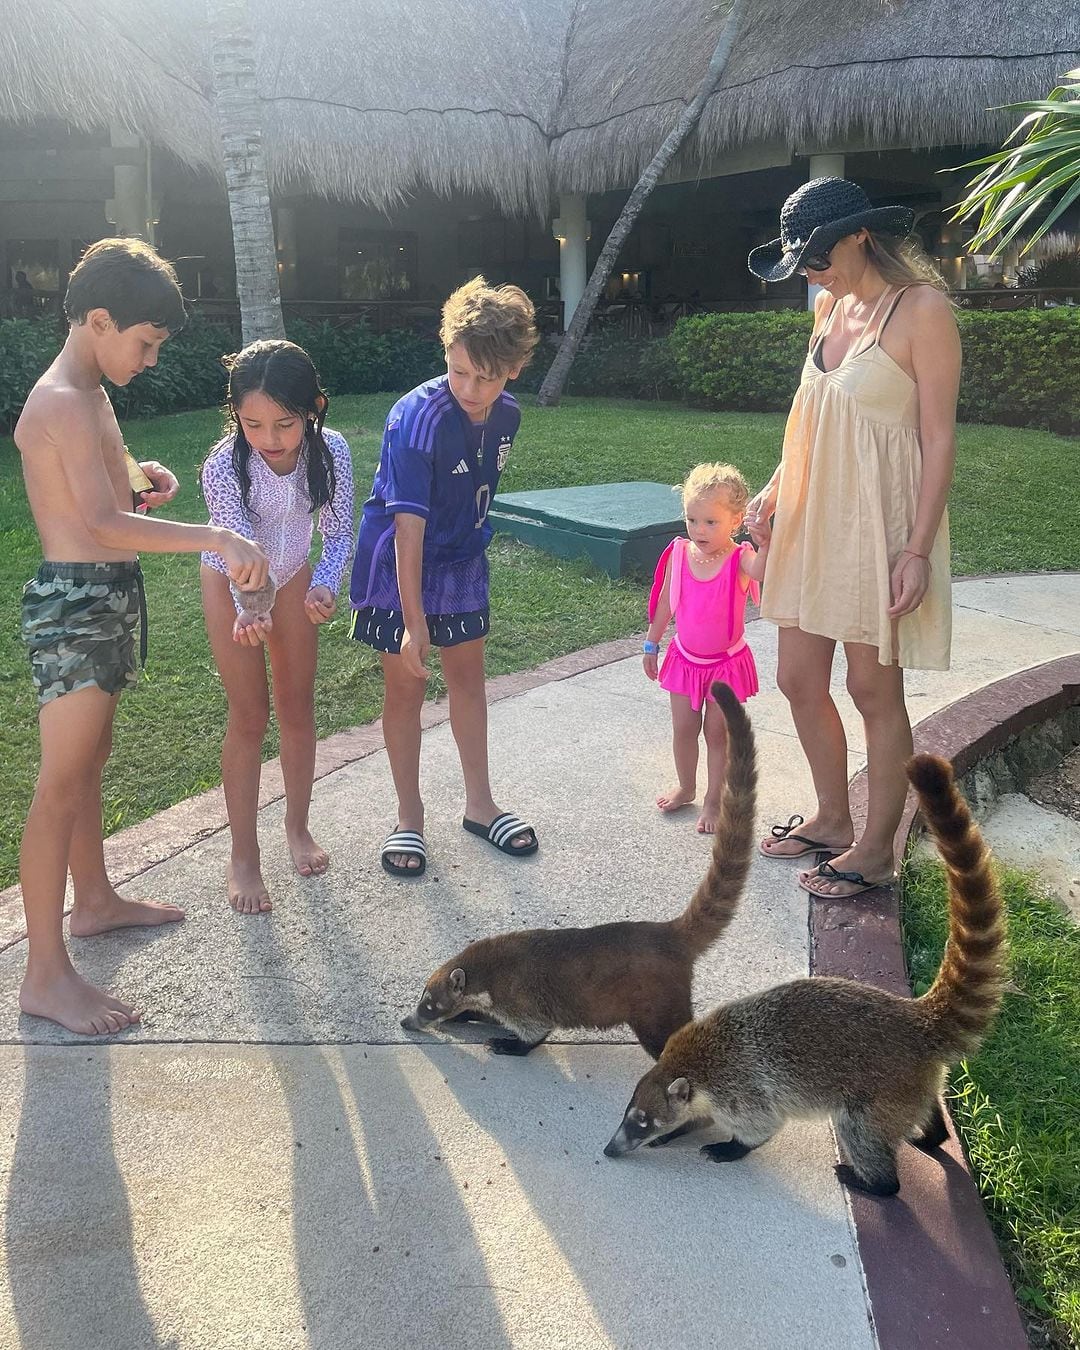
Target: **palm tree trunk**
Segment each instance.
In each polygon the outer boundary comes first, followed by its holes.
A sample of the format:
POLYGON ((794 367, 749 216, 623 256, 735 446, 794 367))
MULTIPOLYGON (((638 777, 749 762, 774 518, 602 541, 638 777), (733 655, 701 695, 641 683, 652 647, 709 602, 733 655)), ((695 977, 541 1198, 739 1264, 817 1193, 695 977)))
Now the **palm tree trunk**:
POLYGON ((253 43, 247 0, 208 0, 207 6, 211 33, 214 103, 221 142, 231 220, 243 342, 284 337, 273 224, 263 149, 253 43))
POLYGON ((537 401, 542 406, 556 406, 560 400, 571 366, 594 311, 601 292, 608 280, 618 255, 653 189, 700 119, 706 102, 720 81, 732 49, 748 0, 733 0, 704 79, 695 98, 684 110, 677 123, 642 174, 627 200, 604 245, 557 354, 539 390, 537 401))

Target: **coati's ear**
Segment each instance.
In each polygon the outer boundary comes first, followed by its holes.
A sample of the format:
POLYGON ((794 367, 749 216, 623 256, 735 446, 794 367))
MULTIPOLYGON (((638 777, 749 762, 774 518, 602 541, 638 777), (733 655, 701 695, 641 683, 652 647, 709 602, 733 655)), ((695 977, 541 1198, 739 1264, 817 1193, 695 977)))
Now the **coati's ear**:
POLYGON ((454 995, 459 996, 464 992, 466 985, 466 975, 463 969, 459 968, 455 968, 451 973, 449 977, 449 988, 454 995))
POLYGON ((686 1103, 689 1099, 691 1090, 687 1077, 679 1077, 668 1085, 667 1094, 669 1101, 686 1103))

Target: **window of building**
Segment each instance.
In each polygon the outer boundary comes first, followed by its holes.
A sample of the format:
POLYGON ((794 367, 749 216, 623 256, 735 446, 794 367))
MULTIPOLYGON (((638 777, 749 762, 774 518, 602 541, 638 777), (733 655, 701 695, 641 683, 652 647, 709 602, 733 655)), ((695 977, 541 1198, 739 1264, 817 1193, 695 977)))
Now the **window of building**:
POLYGON ((339 295, 344 300, 400 300, 414 298, 416 293, 416 235, 410 232, 374 231, 343 228, 339 232, 339 295))
POLYGON ((58 240, 26 239, 8 239, 6 245, 6 258, 8 287, 14 286, 17 278, 21 274, 24 279, 22 285, 28 283, 34 291, 57 292, 60 284, 58 240))

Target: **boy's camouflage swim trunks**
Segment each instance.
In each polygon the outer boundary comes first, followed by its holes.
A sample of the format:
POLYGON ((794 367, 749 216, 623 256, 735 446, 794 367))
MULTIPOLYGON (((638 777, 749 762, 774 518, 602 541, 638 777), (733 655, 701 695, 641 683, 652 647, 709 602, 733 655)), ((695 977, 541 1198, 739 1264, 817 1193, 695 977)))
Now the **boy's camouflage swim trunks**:
POLYGON ((29 649, 32 672, 40 704, 93 684, 112 695, 137 684, 134 638, 137 627, 140 631, 140 655, 145 662, 146 640, 146 614, 142 575, 139 562, 61 563, 45 561, 34 578, 25 585, 22 596, 22 636, 29 649))

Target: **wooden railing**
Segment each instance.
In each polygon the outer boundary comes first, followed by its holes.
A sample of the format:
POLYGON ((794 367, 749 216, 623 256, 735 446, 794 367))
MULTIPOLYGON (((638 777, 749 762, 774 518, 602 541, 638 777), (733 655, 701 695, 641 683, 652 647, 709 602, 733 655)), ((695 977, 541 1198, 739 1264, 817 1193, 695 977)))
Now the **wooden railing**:
POLYGON ((960 307, 971 309, 1011 310, 1032 308, 1037 309, 1080 305, 1080 287, 1034 288, 995 287, 953 291, 949 294, 960 307))

